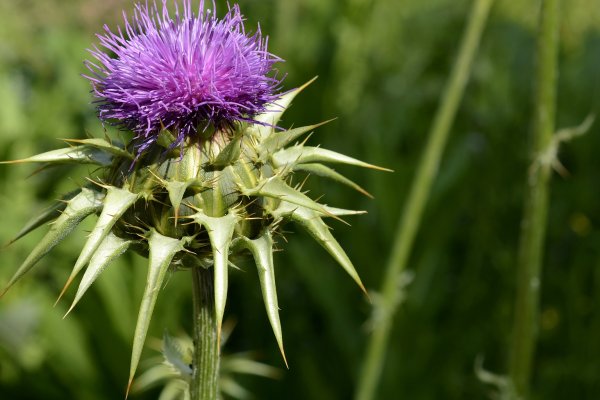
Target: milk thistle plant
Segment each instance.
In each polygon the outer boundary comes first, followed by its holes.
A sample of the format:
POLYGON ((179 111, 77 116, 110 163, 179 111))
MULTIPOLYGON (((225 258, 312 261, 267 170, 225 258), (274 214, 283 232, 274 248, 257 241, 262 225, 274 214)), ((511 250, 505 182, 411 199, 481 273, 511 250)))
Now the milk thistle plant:
POLYGON ((280 118, 303 87, 281 93, 282 81, 272 68, 280 59, 267 51, 267 40, 258 29, 252 34, 246 33, 239 8, 233 5, 222 19, 217 17, 213 9, 205 9, 203 0, 195 11, 190 0, 174 1, 175 13, 169 13, 167 1, 137 4, 131 17, 124 16, 124 27, 98 34, 99 44, 90 51, 94 60, 86 62, 100 120, 132 133, 131 139, 123 143, 103 137, 71 141, 69 147, 40 154, 12 163, 91 164, 99 167, 86 184, 62 198, 19 231, 15 240, 51 221, 49 231, 21 265, 0 294, 4 293, 86 218, 96 214, 97 220, 58 299, 85 268, 69 313, 100 274, 120 255, 129 249, 149 258, 147 279, 135 330, 128 387, 129 391, 142 353, 154 306, 168 271, 183 271, 193 277, 194 327, 191 369, 185 377, 191 399, 217 399, 222 324, 228 292, 228 274, 237 257, 250 253, 257 267, 265 308, 276 340, 285 362, 273 263, 274 238, 281 234, 281 227, 285 221, 295 221, 329 252, 364 292, 363 284, 345 252, 332 235, 323 219, 362 213, 326 206, 307 196, 293 179, 297 171, 332 179, 365 193, 363 189, 325 164, 334 163, 379 168, 335 152, 297 141, 321 124, 285 129, 280 127, 280 118))

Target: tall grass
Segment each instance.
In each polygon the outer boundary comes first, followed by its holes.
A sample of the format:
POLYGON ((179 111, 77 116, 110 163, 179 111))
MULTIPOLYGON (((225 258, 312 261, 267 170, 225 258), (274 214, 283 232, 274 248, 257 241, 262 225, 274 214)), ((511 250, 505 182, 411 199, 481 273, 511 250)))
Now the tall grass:
POLYGON ((368 400, 376 398, 376 389, 383 364, 396 310, 400 303, 403 288, 401 286, 402 274, 406 267, 430 192, 435 178, 439 170, 442 156, 452 125, 464 91, 493 0, 474 0, 470 15, 456 60, 431 128, 426 145, 406 202, 399 225, 394 238, 393 245, 381 287, 380 295, 374 306, 372 319, 373 329, 362 368, 356 396, 356 400, 368 400))
POLYGON ((528 398, 537 338, 539 329, 539 304, 542 276, 542 268, 549 202, 549 183, 556 155, 552 151, 556 114, 556 98, 558 51, 559 0, 541 0, 540 22, 537 43, 537 62, 535 82, 534 124, 531 154, 531 165, 527 172, 524 208, 521 226, 519 254, 517 262, 518 273, 516 299, 514 307, 514 319, 510 349, 509 372, 510 381, 513 387, 514 400, 528 398))

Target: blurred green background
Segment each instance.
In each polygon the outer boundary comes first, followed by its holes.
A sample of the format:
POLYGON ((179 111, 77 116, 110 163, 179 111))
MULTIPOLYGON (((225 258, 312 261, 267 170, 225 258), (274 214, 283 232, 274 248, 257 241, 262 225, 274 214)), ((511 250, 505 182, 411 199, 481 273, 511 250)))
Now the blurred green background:
MULTIPOLYGON (((538 1, 498 0, 493 9, 409 264, 404 301, 397 314, 378 399, 485 399, 494 389, 480 382, 474 372, 475 358, 484 357, 484 368, 500 374, 505 372, 515 284, 515 262, 532 114, 532 77, 538 1)), ((287 75, 285 88, 292 88, 318 75, 319 79, 296 99, 283 124, 297 126, 339 117, 313 134, 310 142, 396 170, 394 174, 340 167, 376 197, 374 201, 344 188, 315 180, 308 183, 312 194, 335 206, 368 210, 368 215, 349 219, 352 228, 334 222, 335 235, 353 260, 368 289, 378 290, 399 216, 445 82, 454 59, 471 0, 239 0, 250 31, 258 22, 269 37, 270 50, 287 61, 278 68, 287 75)), ((145 278, 145 263, 137 256, 127 254, 103 275, 70 317, 61 320, 74 291, 56 306, 52 306, 82 246, 88 226, 56 248, 34 271, 0 300, 0 399, 123 399, 128 372, 134 326, 145 278)), ((288 226, 287 243, 280 240, 281 251, 276 256, 279 298, 289 370, 285 372, 265 314, 257 278, 250 264, 233 273, 226 316, 238 322, 225 352, 255 351, 258 359, 282 369, 281 379, 239 378, 257 399, 350 399, 366 344, 370 308, 355 285, 325 252, 302 232, 288 226)), ((129 0, 0 0, 0 160, 14 159, 63 146, 58 139, 103 135, 103 127, 96 119, 82 62, 104 22, 112 26, 121 21, 121 9, 132 10, 129 0)), ((534 399, 600 399, 600 123, 596 123, 587 135, 561 148, 560 158, 570 175, 554 177, 544 265, 539 338, 533 377, 534 399)), ((563 0, 557 127, 577 126, 588 114, 600 111, 600 0, 563 0)), ((32 215, 82 181, 89 169, 59 168, 38 173, 30 166, 0 166, 0 241, 6 243, 32 215)), ((192 331, 189 278, 175 274, 159 298, 149 335, 159 339, 166 327, 173 335, 192 331)), ((43 234, 41 229, 0 252, 0 281, 5 283, 43 234)), ((130 396, 134 399, 157 399, 158 389, 130 396)), ((149 345, 143 357, 152 358, 158 353, 149 345)), ((226 9, 224 2, 218 2, 219 16, 226 9)))

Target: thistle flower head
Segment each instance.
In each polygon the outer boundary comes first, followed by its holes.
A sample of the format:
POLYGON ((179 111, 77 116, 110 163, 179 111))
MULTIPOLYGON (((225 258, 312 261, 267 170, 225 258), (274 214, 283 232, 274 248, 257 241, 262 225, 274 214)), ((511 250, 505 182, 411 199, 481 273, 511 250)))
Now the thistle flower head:
POLYGON ((211 125, 218 128, 236 121, 251 121, 254 116, 266 110, 264 106, 278 97, 275 93, 282 81, 270 75, 273 64, 281 60, 267 51, 267 40, 263 38, 259 29, 250 36, 244 31, 243 18, 237 5, 232 6, 221 20, 212 11, 203 9, 205 1, 201 0, 197 13, 192 10, 191 0, 183 0, 180 8, 178 0, 174 17, 168 13, 167 0, 162 0, 162 8, 155 3, 137 4, 133 16, 129 19, 124 15, 124 30, 120 28, 115 32, 106 26, 104 34, 98 36, 101 48, 95 47, 90 53, 99 63, 86 62, 93 75, 87 77, 92 83, 94 93, 98 100, 98 113, 102 120, 117 124, 135 133, 138 154, 148 149, 156 141, 159 130, 166 128, 176 133, 178 145, 188 137, 193 137, 211 125))
POLYGON ((363 285, 354 266, 324 220, 363 213, 328 206, 313 199, 304 192, 295 175, 315 175, 341 183, 368 195, 361 187, 326 164, 342 164, 381 169, 365 162, 298 140, 322 124, 302 126, 286 130, 273 129, 294 98, 305 86, 276 96, 280 81, 268 75, 277 58, 269 53, 259 31, 252 36, 246 36, 240 11, 235 5, 221 21, 204 9, 203 0, 197 13, 192 12, 190 0, 182 0, 172 18, 164 0, 161 9, 156 5, 137 5, 132 20, 125 19, 125 29, 115 34, 107 28, 99 43, 108 53, 96 49, 92 53, 100 65, 89 64, 101 119, 121 125, 135 134, 133 144, 97 138, 73 141, 73 146, 36 155, 16 162, 59 164, 90 164, 99 166, 87 185, 69 194, 28 223, 17 235, 15 240, 50 221, 52 226, 0 292, 0 297, 89 216, 97 215, 97 221, 80 253, 61 295, 66 291, 79 273, 86 269, 70 309, 75 306, 97 278, 114 259, 129 249, 148 257, 148 275, 135 331, 130 370, 130 386, 138 365, 155 302, 169 270, 212 269, 217 338, 220 334, 227 297, 230 266, 238 257, 251 255, 255 262, 268 318, 283 356, 283 339, 276 288, 273 254, 281 225, 287 221, 296 223, 327 251, 364 291, 363 285), (208 141, 202 133, 208 126, 212 135, 208 141))

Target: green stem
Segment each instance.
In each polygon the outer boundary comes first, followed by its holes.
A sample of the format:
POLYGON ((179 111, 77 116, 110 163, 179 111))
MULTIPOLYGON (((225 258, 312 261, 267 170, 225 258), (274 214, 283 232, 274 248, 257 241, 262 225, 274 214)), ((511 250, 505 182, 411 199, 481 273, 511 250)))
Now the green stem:
POLYGON ((373 312, 377 318, 368 345, 360 376, 356 396, 356 400, 370 400, 374 398, 383 365, 395 310, 399 302, 399 283, 401 275, 405 268, 435 176, 436 176, 445 144, 468 79, 473 61, 493 0, 474 0, 468 23, 463 36, 457 60, 454 66, 430 132, 428 141, 414 180, 396 233, 390 258, 388 262, 381 290, 381 304, 377 304, 373 312))
POLYGON ((214 304, 213 270, 197 267, 192 268, 193 282, 194 326, 194 342, 193 373, 190 385, 191 400, 216 400, 218 396, 218 388, 220 353, 217 335, 217 323, 214 304))
POLYGON ((554 130, 556 95, 558 28, 558 0, 542 0, 540 26, 538 34, 534 133, 531 156, 532 165, 528 173, 523 218, 521 226, 519 256, 517 262, 517 289, 513 325, 512 340, 509 357, 509 375, 514 389, 513 398, 524 399, 528 396, 532 362, 537 334, 541 268, 543 245, 546 228, 549 197, 549 182, 551 174, 551 163, 542 161, 541 155, 547 151, 552 141, 554 130))

